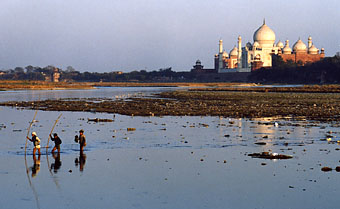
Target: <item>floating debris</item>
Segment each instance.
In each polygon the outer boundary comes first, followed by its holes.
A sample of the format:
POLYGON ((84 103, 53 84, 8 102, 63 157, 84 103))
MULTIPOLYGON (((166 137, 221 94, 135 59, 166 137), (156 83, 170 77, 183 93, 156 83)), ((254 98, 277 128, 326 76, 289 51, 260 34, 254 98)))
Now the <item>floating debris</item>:
POLYGON ((289 159, 293 157, 289 155, 285 155, 276 153, 262 152, 263 153, 258 153, 248 154, 248 156, 250 156, 254 158, 273 159, 289 159))
POLYGON ((260 145, 266 145, 266 143, 264 142, 256 142, 253 144, 260 145))
POLYGON ((127 128, 127 131, 136 131, 136 128, 127 128))
POLYGON ((332 171, 332 168, 328 167, 323 167, 320 169, 324 172, 327 172, 332 171))
POLYGON ((104 119, 96 118, 92 119, 88 118, 88 122, 111 122, 115 121, 111 119, 104 119))

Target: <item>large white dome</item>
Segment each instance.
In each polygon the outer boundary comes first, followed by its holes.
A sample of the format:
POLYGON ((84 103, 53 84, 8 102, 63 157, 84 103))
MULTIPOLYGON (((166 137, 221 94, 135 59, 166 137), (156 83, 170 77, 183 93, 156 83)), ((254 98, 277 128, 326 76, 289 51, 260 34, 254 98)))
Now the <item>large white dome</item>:
POLYGON ((256 30, 253 36, 254 42, 258 42, 262 47, 273 47, 275 42, 275 34, 272 29, 269 28, 264 21, 263 25, 256 30))

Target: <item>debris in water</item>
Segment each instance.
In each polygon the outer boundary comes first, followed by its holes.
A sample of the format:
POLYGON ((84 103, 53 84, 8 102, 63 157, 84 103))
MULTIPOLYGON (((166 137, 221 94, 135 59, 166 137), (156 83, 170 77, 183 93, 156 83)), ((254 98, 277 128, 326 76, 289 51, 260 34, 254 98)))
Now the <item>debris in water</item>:
POLYGON ((321 170, 325 172, 333 171, 332 170, 332 168, 328 167, 322 167, 321 170))
POLYGON ((111 119, 104 119, 96 118, 92 119, 88 118, 88 122, 113 122, 113 120, 111 119))
POLYGON ((276 153, 262 152, 263 153, 258 153, 248 154, 248 156, 250 156, 254 158, 273 159, 289 159, 293 157, 289 155, 285 155, 276 153))
POLYGON ((256 142, 253 144, 262 145, 266 145, 266 143, 264 142, 256 142))
POLYGON ((135 128, 127 128, 127 131, 135 131, 137 129, 135 128))

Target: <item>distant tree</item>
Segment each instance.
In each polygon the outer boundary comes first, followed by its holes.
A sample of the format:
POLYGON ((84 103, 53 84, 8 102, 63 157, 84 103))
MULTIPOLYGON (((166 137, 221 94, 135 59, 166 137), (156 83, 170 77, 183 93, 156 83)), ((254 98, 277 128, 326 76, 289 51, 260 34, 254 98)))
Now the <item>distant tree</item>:
POLYGON ((71 66, 67 66, 66 71, 65 72, 69 73, 77 71, 71 66))
POLYGON ((14 70, 15 73, 24 73, 24 69, 21 67, 16 67, 14 70))
POLYGON ((340 58, 340 52, 336 52, 336 55, 334 55, 338 58, 340 58))
POLYGON ((32 73, 34 71, 34 67, 31 65, 25 67, 26 71, 26 73, 32 73))

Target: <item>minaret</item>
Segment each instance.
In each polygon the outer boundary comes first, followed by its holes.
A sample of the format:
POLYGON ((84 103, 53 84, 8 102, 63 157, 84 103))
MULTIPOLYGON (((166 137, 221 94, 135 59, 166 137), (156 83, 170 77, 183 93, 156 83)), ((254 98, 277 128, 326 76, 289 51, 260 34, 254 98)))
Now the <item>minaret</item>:
POLYGON ((221 38, 219 41, 219 53, 222 54, 223 52, 223 41, 221 38))
POLYGON ((219 47, 218 62, 218 72, 220 72, 220 69, 223 69, 223 55, 222 57, 223 51, 223 42, 221 38, 219 41, 219 47))
POLYGON ((312 44, 312 37, 310 35, 308 38, 308 49, 311 48, 312 44))
POLYGON ((238 61, 237 59, 238 63, 238 68, 242 68, 241 64, 242 62, 242 55, 241 40, 242 42, 241 36, 238 36, 238 61))

